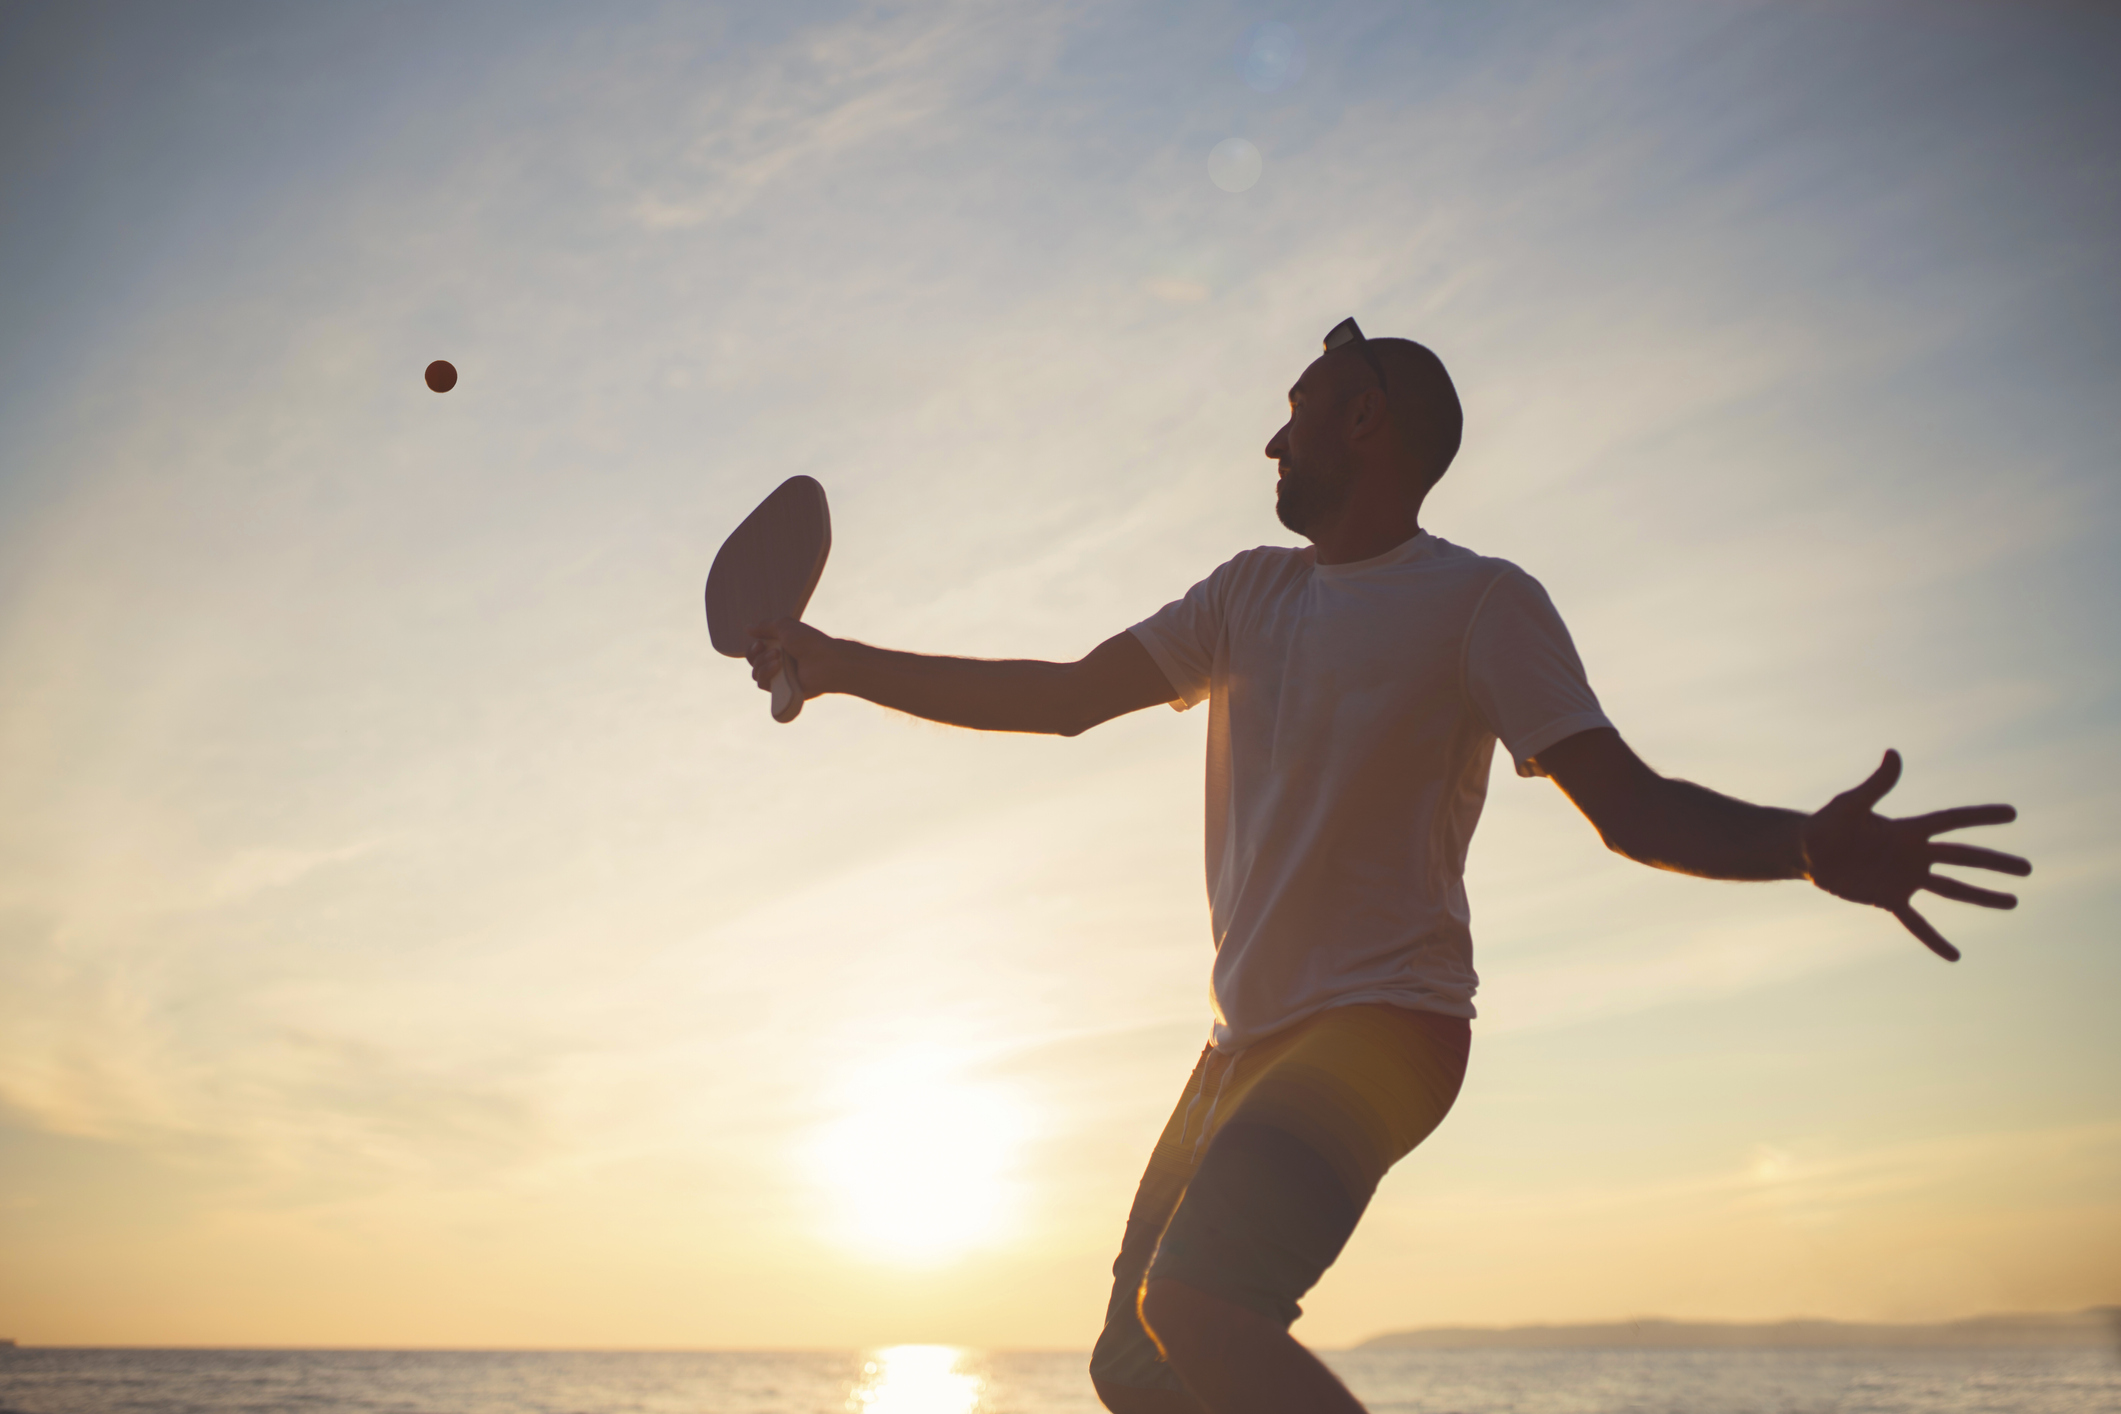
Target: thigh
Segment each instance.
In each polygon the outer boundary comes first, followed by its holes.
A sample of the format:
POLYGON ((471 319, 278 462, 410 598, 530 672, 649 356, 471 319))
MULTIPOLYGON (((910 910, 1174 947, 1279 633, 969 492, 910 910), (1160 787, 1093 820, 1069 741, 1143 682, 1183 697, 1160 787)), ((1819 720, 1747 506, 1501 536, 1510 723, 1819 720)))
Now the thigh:
POLYGON ((1174 1279, 1287 1324, 1300 1314, 1299 1300, 1337 1257, 1384 1173, 1439 1125, 1457 1095, 1465 1067, 1468 1029, 1464 1021, 1385 1006, 1355 1006, 1330 1010, 1248 1050, 1183 1198, 1166 1225, 1148 1275, 1174 1279))
POLYGON ((1114 1278, 1104 1325, 1091 1360, 1092 1374, 1103 1383, 1141 1388, 1182 1389, 1139 1320, 1138 1294, 1163 1232, 1188 1188, 1204 1146, 1201 1141, 1212 1110, 1204 1092, 1225 1076, 1229 1059, 1204 1050, 1153 1150, 1128 1214, 1119 1255, 1113 1265, 1114 1278))

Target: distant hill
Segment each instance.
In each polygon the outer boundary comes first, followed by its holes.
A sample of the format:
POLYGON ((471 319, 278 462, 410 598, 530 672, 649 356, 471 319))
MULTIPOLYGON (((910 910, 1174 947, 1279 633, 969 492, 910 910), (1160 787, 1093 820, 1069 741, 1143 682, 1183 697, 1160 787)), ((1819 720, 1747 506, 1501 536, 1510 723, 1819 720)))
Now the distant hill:
POLYGON ((1814 1320, 1794 1320, 1761 1324, 1682 1322, 1654 1318, 1599 1324, 1417 1329, 1381 1334, 1359 1344, 1356 1349, 1588 1348, 1635 1349, 1821 1349, 1825 1348, 1910 1349, 2110 1348, 2121 1352, 2121 1306, 2070 1313, 1996 1314, 1937 1324, 1880 1324, 1814 1320))

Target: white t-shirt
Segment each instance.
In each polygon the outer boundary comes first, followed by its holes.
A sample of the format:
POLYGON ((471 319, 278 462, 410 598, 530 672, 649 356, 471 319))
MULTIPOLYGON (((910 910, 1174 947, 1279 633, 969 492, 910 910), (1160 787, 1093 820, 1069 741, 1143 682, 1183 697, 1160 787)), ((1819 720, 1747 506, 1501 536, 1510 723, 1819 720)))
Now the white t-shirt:
POLYGON ((1607 725, 1563 622, 1539 584, 1515 566, 1419 533, 1384 555, 1361 562, 1317 566, 1313 548, 1264 547, 1239 554, 1132 630, 1170 680, 1180 711, 1208 698, 1206 860, 1216 958, 1212 984, 1215 1046, 1240 1047, 1329 1006, 1376 1001, 1469 1018, 1476 984, 1462 868, 1483 803, 1494 741, 1504 741, 1522 775, 1538 774, 1530 758, 1575 733, 1607 725))

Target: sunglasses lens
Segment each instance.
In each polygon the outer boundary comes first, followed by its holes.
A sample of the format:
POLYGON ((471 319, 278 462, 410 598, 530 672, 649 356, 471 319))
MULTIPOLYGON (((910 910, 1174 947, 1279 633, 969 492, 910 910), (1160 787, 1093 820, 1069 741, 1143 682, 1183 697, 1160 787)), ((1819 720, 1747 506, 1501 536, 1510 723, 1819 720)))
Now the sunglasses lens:
POLYGON ((1350 342, 1363 340, 1364 336, 1354 318, 1350 317, 1335 326, 1324 338, 1324 349, 1328 351, 1350 342))

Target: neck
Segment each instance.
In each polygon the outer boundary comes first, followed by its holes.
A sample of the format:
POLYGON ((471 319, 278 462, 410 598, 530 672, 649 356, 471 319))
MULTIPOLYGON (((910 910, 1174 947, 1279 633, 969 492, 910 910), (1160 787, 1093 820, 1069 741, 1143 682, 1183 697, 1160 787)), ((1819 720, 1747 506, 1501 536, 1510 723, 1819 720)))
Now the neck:
POLYGON ((1398 485, 1378 478, 1362 478, 1331 520, 1310 537, 1316 548, 1316 564, 1354 563, 1380 556, 1421 532, 1419 522, 1420 498, 1409 499, 1398 485))

